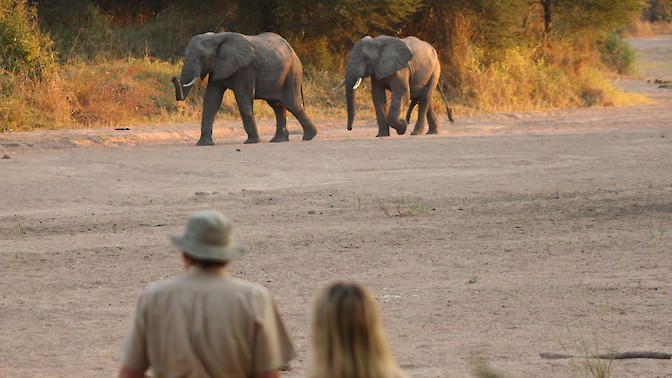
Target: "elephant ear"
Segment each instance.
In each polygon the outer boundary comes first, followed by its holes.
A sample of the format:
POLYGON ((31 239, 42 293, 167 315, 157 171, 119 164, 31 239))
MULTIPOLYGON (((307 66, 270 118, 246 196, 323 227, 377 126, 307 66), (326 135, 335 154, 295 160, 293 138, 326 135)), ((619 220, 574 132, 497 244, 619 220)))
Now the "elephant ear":
POLYGON ((406 44, 399 38, 387 36, 381 36, 374 38, 379 41, 382 48, 380 53, 380 57, 374 69, 374 74, 377 79, 381 79, 391 75, 397 71, 408 66, 408 64, 412 57, 412 53, 406 44))
POLYGON ((211 78, 216 81, 217 80, 225 79, 241 68, 248 65, 252 62, 254 47, 247 37, 238 33, 216 33, 213 38, 217 38, 213 42, 218 43, 216 56, 211 78))

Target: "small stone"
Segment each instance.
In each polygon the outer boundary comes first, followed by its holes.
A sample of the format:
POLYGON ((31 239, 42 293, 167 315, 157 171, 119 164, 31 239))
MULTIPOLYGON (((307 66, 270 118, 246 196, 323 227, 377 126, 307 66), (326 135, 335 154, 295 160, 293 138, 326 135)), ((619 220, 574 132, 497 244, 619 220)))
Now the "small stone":
POLYGON ((8 154, 4 154, 2 157, 2 159, 10 159, 10 156, 8 154))

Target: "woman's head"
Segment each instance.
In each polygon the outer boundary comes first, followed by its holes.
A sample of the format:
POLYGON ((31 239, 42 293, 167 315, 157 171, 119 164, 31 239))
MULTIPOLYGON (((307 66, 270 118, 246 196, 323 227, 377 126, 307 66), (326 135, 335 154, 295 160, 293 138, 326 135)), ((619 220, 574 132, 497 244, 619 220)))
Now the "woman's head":
POLYGON ((382 327, 375 300, 365 288, 355 283, 335 282, 322 289, 314 302, 311 323, 313 349, 312 368, 312 377, 393 377, 401 375, 389 352, 382 327))

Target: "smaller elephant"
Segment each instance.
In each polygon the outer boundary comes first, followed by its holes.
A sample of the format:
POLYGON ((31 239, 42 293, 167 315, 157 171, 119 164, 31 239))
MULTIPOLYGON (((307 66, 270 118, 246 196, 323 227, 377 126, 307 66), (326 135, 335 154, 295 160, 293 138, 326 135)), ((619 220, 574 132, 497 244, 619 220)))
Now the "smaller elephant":
POLYGON ((263 99, 273 108, 276 118, 276 132, 271 142, 289 141, 289 135, 286 125, 286 111, 292 112, 303 128, 303 140, 311 140, 317 135, 317 129, 304 110, 302 87, 303 68, 300 60, 287 41, 275 33, 263 33, 256 36, 251 36, 230 32, 221 33, 207 33, 194 36, 186 46, 184 64, 181 71, 180 79, 173 77, 177 101, 184 100, 198 78, 203 79, 208 75, 208 82, 204 96, 200 138, 197 145, 213 145, 212 130, 214 119, 227 89, 232 89, 248 137, 245 143, 259 143, 259 137, 253 111, 253 99, 263 99))
MULTIPOLYGON (((424 128, 425 120, 429 123, 428 134, 438 134, 438 124, 436 115, 432 107, 432 97, 439 81, 441 68, 436 50, 428 43, 411 36, 402 39, 383 35, 373 38, 367 36, 356 42, 349 56, 344 79, 334 90, 346 84, 346 100, 348 115, 348 130, 352 129, 355 112, 354 102, 356 90, 364 77, 371 77, 371 93, 379 129, 377 137, 390 136, 389 128, 394 128, 399 135, 405 134, 414 105, 419 105, 418 116, 412 135, 421 134, 424 128), (400 117, 402 108, 408 105, 410 100, 410 105, 405 119, 400 117), (388 109, 387 98, 390 91, 390 104, 388 109)), ((448 106, 445 96, 439 87, 439 89, 447 108, 448 119, 453 123, 452 112, 448 106)))

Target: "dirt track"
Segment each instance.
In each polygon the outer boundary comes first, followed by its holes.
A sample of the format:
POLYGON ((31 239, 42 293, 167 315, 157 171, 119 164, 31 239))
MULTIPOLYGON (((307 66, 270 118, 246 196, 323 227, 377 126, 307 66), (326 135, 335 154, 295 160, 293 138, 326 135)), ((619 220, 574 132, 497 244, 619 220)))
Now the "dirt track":
MULTIPOLYGON (((440 136, 374 138, 376 130, 372 120, 360 120, 349 134, 343 120, 319 120, 320 135, 314 141, 302 143, 294 120, 289 143, 242 145, 244 134, 238 121, 216 124, 215 147, 195 148, 198 123, 131 127, 131 131, 95 130, 0 134, 0 176, 0 376, 114 376, 119 365, 112 359, 131 316, 139 291, 149 282, 180 273, 179 260, 166 235, 180 230, 189 211, 216 207, 236 220, 236 237, 251 247, 249 255, 231 267, 234 275, 265 284, 274 295, 300 355, 288 377, 302 377, 309 357, 307 318, 309 304, 318 287, 333 279, 354 279, 370 287, 378 299, 393 353, 411 377, 470 377, 479 361, 507 377, 584 376, 585 360, 542 360, 539 352, 582 353, 641 350, 672 353, 672 93, 645 79, 672 79, 672 36, 632 41, 640 53, 642 79, 621 81, 624 89, 643 93, 655 101, 645 106, 459 117, 454 125, 444 124, 440 136)), ((672 360, 625 360, 614 362, 613 376, 666 377, 672 375, 672 360)), ((262 122, 262 138, 272 138, 271 122, 262 122)))

